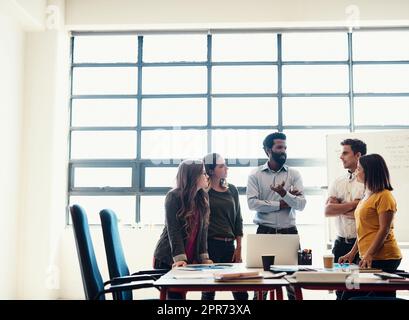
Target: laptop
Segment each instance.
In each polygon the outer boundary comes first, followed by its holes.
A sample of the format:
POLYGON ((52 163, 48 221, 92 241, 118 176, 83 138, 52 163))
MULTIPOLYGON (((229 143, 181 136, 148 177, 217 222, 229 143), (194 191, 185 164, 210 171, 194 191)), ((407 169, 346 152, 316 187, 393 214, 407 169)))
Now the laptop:
POLYGON ((297 265, 298 263, 299 235, 289 234, 247 234, 246 268, 263 268, 261 255, 274 254, 275 256, 274 265, 297 265))

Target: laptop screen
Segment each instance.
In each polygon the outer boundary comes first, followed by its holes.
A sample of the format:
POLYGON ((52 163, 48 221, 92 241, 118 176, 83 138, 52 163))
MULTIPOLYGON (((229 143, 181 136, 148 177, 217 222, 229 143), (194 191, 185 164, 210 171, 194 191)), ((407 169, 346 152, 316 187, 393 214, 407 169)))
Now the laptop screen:
POLYGON ((262 268, 262 255, 275 255, 275 265, 297 265, 298 261, 297 252, 300 246, 299 241, 299 235, 289 234, 248 234, 247 237, 246 266, 249 268, 262 268))

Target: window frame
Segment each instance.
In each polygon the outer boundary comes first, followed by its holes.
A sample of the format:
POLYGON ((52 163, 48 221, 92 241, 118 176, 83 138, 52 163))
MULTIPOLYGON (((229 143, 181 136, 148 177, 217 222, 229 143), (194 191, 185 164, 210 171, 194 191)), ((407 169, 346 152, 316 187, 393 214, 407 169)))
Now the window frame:
MULTIPOLYGON (((69 106, 70 118, 69 141, 68 190, 67 198, 68 204, 70 196, 79 195, 95 196, 118 195, 131 195, 136 197, 135 216, 135 225, 141 223, 141 215, 140 208, 141 196, 158 195, 164 195, 171 188, 145 187, 145 167, 176 167, 182 159, 173 159, 167 162, 162 159, 142 159, 141 154, 142 132, 149 130, 174 130, 173 126, 142 126, 142 99, 159 98, 207 98, 207 124, 203 126, 179 126, 178 130, 198 129, 207 130, 207 152, 211 152, 212 140, 212 130, 219 129, 264 129, 282 132, 291 129, 345 129, 351 132, 358 130, 409 129, 409 125, 355 125, 354 116, 354 98, 359 97, 396 97, 409 96, 409 92, 395 93, 355 93, 353 89, 354 80, 353 75, 354 65, 403 64, 409 65, 409 61, 353 61, 352 43, 354 33, 343 30, 336 31, 347 33, 348 49, 348 59, 341 61, 282 61, 282 36, 283 30, 236 30, 227 33, 250 32, 264 32, 275 33, 275 43, 277 51, 277 59, 273 61, 238 61, 212 62, 212 35, 218 32, 207 33, 207 61, 171 62, 143 62, 143 38, 150 33, 126 32, 72 32, 70 46, 70 93, 69 106), (135 130, 137 135, 136 142, 136 159, 71 159, 71 132, 83 130, 98 131, 121 130, 135 130), (284 125, 283 120, 283 99, 287 97, 347 97, 349 102, 349 125, 316 125, 312 126, 294 125, 284 125), (277 99, 278 125, 216 126, 212 124, 212 98, 239 98, 242 97, 273 97, 277 99), (72 127, 72 105, 74 99, 137 99, 137 125, 130 127, 72 127), (313 92, 283 93, 282 85, 283 69, 287 65, 345 65, 348 69, 348 92, 315 93, 313 92), (84 35, 88 36, 111 35, 111 34, 126 35, 137 35, 138 58, 136 63, 74 63, 74 46, 75 38, 84 35), (142 76, 144 68, 152 68, 160 66, 173 67, 182 66, 202 66, 207 68, 207 92, 188 94, 142 94, 142 76), (137 73, 137 93, 122 95, 105 94, 91 95, 73 95, 73 77, 74 69, 82 67, 136 67, 137 73), (274 93, 212 93, 212 67, 217 66, 277 66, 277 87, 274 93), (114 188, 110 187, 96 188, 74 188, 74 169, 81 167, 132 167, 132 188, 114 188)), ((326 160, 317 158, 313 159, 301 159, 288 159, 288 166, 307 167, 326 166, 326 160)), ((325 195, 323 188, 307 188, 305 190, 306 195, 325 195)), ((238 159, 225 159, 230 166, 249 166, 238 159)), ((260 165, 265 164, 266 158, 250 159, 252 165, 260 165)), ((295 30, 299 32, 324 32, 329 30, 295 30)), ((245 187, 239 186, 239 194, 245 194, 245 187)), ((67 204, 66 224, 69 225, 69 212, 67 204)), ((155 34, 177 33, 159 31, 155 34)), ((204 33, 200 31, 191 31, 191 33, 204 33)), ((189 31, 184 31, 179 33, 189 33, 189 31)))

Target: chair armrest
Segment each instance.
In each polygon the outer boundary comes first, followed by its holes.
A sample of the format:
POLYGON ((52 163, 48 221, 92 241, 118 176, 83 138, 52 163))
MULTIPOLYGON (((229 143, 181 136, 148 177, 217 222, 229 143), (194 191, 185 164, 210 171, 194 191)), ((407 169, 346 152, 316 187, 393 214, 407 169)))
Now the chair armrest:
POLYGON ((153 269, 149 270, 142 270, 134 273, 131 275, 142 274, 163 274, 161 275, 165 274, 171 270, 168 269, 153 269))
POLYGON ((129 290, 133 290, 146 288, 150 288, 154 287, 152 282, 145 282, 143 283, 138 283, 124 284, 112 285, 107 289, 105 289, 101 291, 96 295, 95 300, 98 300, 100 296, 109 293, 119 292, 129 290))
POLYGON ((133 282, 137 281, 156 280, 152 275, 136 275, 134 276, 127 276, 114 278, 104 282, 104 287, 107 285, 116 285, 133 282))
MULTIPOLYGON (((164 275, 160 273, 158 274, 140 274, 141 275, 149 276, 152 278, 150 279, 157 280, 163 276, 164 275)), ((136 276, 139 275, 139 274, 134 275, 136 276)))

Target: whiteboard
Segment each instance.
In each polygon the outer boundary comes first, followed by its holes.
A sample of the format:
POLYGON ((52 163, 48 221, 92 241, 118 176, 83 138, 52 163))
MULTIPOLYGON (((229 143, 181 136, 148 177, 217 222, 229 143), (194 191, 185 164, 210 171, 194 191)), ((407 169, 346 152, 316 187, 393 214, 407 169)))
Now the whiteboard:
POLYGON ((402 242, 409 242, 409 130, 397 130, 395 131, 363 132, 355 133, 335 134, 327 135, 327 169, 328 187, 338 177, 345 174, 345 170, 339 157, 342 149, 340 142, 348 138, 354 138, 359 139, 367 144, 367 154, 374 153, 380 154, 385 160, 389 169, 393 190, 392 192, 397 202, 397 211, 394 222, 394 230, 397 241, 402 242))

